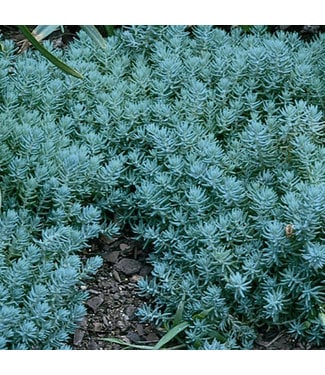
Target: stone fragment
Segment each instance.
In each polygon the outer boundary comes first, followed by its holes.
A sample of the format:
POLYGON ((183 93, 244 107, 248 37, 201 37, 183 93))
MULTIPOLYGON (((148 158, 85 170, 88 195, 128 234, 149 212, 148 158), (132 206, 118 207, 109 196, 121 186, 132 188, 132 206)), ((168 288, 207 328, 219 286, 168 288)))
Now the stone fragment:
POLYGON ((83 330, 79 329, 77 329, 74 334, 73 343, 74 345, 79 346, 81 343, 83 339, 85 332, 83 330))
POLYGON ((141 263, 136 260, 128 258, 123 258, 125 259, 121 259, 116 265, 117 270, 121 271, 122 272, 126 275, 132 275, 138 272, 140 272, 139 271, 141 267, 141 263))
POLYGON ((111 238, 103 234, 100 234, 99 236, 99 240, 100 240, 102 244, 106 245, 110 245, 119 239, 117 238, 111 238))
POLYGON ((112 324, 111 323, 108 318, 107 316, 103 316, 103 322, 106 327, 108 327, 112 324))
POLYGON ((153 343, 157 342, 159 341, 159 337, 154 333, 153 332, 149 333, 149 334, 145 336, 146 341, 153 343))
POLYGON ((99 283, 99 287, 103 288, 104 289, 110 289, 111 287, 111 281, 109 280, 101 280, 99 283))
POLYGON ((110 289, 110 294, 118 293, 119 291, 118 285, 114 284, 111 284, 110 289))
POLYGON ((88 326, 88 321, 86 316, 81 322, 79 325, 79 327, 86 330, 88 326))
POLYGON ((143 325, 138 323, 136 326, 136 330, 139 335, 142 336, 144 335, 144 330, 143 325))
POLYGON ((146 264, 142 266, 140 270, 139 275, 145 277, 143 276, 148 276, 151 272, 153 268, 152 266, 146 264))
POLYGON ((90 298, 86 303, 86 305, 90 307, 93 311, 95 313, 96 313, 99 306, 104 302, 104 298, 101 295, 90 298))
POLYGON ((88 345, 88 349, 91 350, 97 350, 98 348, 98 347, 97 343, 93 340, 91 340, 88 345))
POLYGON ((113 269, 112 274, 114 278, 117 282, 121 282, 121 279, 119 274, 115 269, 114 271, 113 269))
POLYGON ((141 340, 140 336, 135 332, 129 332, 126 337, 131 341, 131 342, 136 343, 140 342, 141 340))
POLYGON ((124 320, 122 321, 123 320, 117 322, 117 327, 122 331, 120 332, 125 332, 129 329, 130 325, 131 324, 127 321, 124 320))
POLYGON ((109 252, 106 252, 102 254, 102 257, 107 261, 114 264, 118 261, 118 259, 120 252, 118 251, 113 251, 109 252))
POLYGON ((141 276, 136 274, 134 275, 130 278, 131 283, 132 282, 133 283, 138 283, 142 278, 143 280, 143 276, 141 276))
POLYGON ((130 306, 127 306, 125 310, 125 313, 130 321, 131 318, 132 320, 134 316, 134 314, 137 308, 134 306, 128 305, 130 306))
POLYGON ((98 322, 94 322, 93 325, 94 332, 100 332, 104 331, 104 325, 102 323, 98 322))

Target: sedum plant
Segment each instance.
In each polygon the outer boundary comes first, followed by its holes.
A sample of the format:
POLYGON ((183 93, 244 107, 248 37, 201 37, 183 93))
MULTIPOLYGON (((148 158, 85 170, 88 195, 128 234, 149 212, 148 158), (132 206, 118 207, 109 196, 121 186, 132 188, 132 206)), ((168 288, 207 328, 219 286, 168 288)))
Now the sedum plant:
POLYGON ((304 42, 294 33, 269 34, 264 27, 251 26, 249 34, 235 28, 229 33, 210 26, 197 26, 189 30, 184 26, 137 26, 121 28, 106 41, 106 49, 101 49, 84 33, 65 51, 57 51, 46 41, 45 46, 59 58, 63 57, 84 76, 84 80, 62 74, 36 52, 28 51, 23 55, 15 57, 13 44, 3 40, 0 64, 0 95, 1 237, 1 324, 0 335, 3 348, 64 348, 69 335, 84 312, 80 286, 86 275, 94 273, 100 264, 98 257, 83 266, 77 252, 102 231, 112 236, 125 225, 130 225, 136 237, 153 247, 148 260, 153 264, 152 278, 139 281, 139 293, 151 297, 154 302, 138 309, 138 317, 170 328, 178 306, 182 302, 185 343, 188 349, 252 349, 258 326, 281 327, 294 335, 315 345, 323 345, 325 341, 324 317, 325 296, 324 277, 325 251, 324 96, 325 40, 322 34, 310 42, 304 42), (57 320, 56 313, 64 310, 57 320))

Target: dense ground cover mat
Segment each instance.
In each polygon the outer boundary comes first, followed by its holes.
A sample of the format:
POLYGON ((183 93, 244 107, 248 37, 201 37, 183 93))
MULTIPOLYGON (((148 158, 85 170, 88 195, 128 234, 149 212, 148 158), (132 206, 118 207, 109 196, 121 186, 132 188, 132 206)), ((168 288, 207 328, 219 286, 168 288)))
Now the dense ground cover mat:
POLYGON ((253 347, 257 327, 264 325, 285 327, 289 332, 316 345, 325 345, 324 319, 325 297, 324 275, 325 253, 325 179, 324 116, 325 80, 324 33, 309 42, 302 41, 296 33, 279 32, 271 35, 262 27, 251 27, 249 34, 235 28, 229 33, 214 27, 200 26, 189 29, 182 26, 138 26, 118 29, 115 36, 108 38, 106 48, 102 50, 83 33, 63 52, 46 45, 56 55, 83 74, 84 80, 65 75, 34 51, 15 56, 13 43, 3 40, 0 55, 0 188, 2 197, 0 223, 0 343, 2 348, 54 349, 67 347, 66 342, 85 312, 82 282, 99 268, 102 261, 96 256, 83 265, 78 254, 90 239, 104 233, 111 238, 126 225, 131 227, 135 237, 153 245, 149 260, 153 267, 152 277, 139 280, 139 293, 155 301, 152 305, 144 305, 137 312, 140 319, 170 328, 178 321, 189 322, 181 337, 188 349, 249 349, 253 347))

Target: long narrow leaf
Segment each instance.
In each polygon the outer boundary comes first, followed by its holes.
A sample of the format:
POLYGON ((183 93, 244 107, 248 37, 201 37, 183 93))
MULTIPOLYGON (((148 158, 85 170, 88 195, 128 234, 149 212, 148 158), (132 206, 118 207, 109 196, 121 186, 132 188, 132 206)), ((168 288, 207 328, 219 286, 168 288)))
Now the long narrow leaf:
POLYGON ((185 304, 185 294, 183 294, 182 298, 178 305, 177 310, 174 317, 173 324, 175 326, 179 324, 179 323, 183 321, 183 315, 185 304))
MULTIPOLYGON (((99 340, 104 341, 114 343, 136 349, 155 350, 159 350, 163 348, 166 344, 175 338, 178 334, 184 330, 189 326, 189 322, 182 322, 170 330, 153 346, 141 345, 125 343, 123 340, 112 338, 103 338, 99 340)), ((173 347, 168 349, 178 349, 184 347, 184 345, 182 344, 173 347)))
POLYGON ((151 350, 154 348, 151 346, 141 345, 131 344, 127 343, 122 340, 113 338, 102 338, 99 340, 118 344, 121 345, 126 346, 130 348, 139 349, 151 350))
POLYGON ((104 26, 107 34, 107 36, 111 36, 114 35, 114 26, 112 25, 106 25, 104 26))
POLYGON ((186 329, 189 325, 189 323, 187 322, 183 322, 174 327, 166 333, 152 349, 157 350, 161 349, 161 348, 173 339, 181 332, 186 329))
POLYGON ((95 43, 97 43, 101 48, 106 49, 106 42, 96 27, 92 25, 82 25, 81 27, 95 43))
POLYGON ((60 69, 66 73, 78 78, 83 78, 83 76, 78 72, 72 68, 67 65, 62 61, 48 51, 43 45, 38 42, 26 26, 22 25, 18 26, 18 27, 23 34, 32 45, 46 58, 56 66, 60 69))
POLYGON ((33 29, 32 34, 35 38, 39 42, 44 39, 55 31, 60 28, 60 25, 38 25, 33 29))
POLYGON ((213 309, 213 307, 210 308, 205 310, 204 310, 199 313, 194 314, 192 317, 195 319, 203 319, 209 315, 209 314, 213 309))

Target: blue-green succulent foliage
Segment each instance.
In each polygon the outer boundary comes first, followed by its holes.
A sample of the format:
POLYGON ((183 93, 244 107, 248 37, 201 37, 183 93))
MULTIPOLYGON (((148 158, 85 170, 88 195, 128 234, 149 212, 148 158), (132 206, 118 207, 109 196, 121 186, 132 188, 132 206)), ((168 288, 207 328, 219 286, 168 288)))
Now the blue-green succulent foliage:
POLYGON ((325 329, 322 317, 325 300, 324 268, 325 262, 325 128, 324 124, 325 94, 325 37, 321 35, 310 42, 304 42, 294 33, 268 34, 264 27, 252 27, 250 35, 235 28, 229 34, 217 28, 201 25, 190 30, 182 26, 137 26, 117 30, 116 35, 107 39, 107 49, 100 49, 82 32, 66 51, 51 50, 84 75, 84 81, 64 75, 34 51, 16 57, 12 42, 4 41, 0 61, 0 162, 2 203, 0 221, 0 345, 4 348, 65 348, 68 338, 84 314, 82 282, 101 265, 98 257, 83 265, 78 255, 89 239, 104 231, 112 237, 128 222, 138 238, 154 245, 149 259, 153 266, 153 278, 139 281, 140 294, 153 297, 154 304, 139 308, 138 315, 142 320, 171 325, 179 302, 184 301, 183 319, 191 323, 184 333, 188 349, 219 349, 252 348, 258 325, 283 326, 291 333, 316 345, 325 344, 325 329), (114 223, 110 222, 108 213, 114 213, 114 223))

